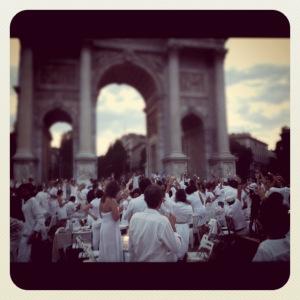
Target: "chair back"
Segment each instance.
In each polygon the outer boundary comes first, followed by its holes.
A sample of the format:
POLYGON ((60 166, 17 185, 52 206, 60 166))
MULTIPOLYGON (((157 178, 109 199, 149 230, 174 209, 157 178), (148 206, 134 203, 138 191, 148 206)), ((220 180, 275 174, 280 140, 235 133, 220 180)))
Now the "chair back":
POLYGON ((225 216, 227 226, 229 233, 235 233, 235 228, 234 223, 232 218, 228 216, 225 216))

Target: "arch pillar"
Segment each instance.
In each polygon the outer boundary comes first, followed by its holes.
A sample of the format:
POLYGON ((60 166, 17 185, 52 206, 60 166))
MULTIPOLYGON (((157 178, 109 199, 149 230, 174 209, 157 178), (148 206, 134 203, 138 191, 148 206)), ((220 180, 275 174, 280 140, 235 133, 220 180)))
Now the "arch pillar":
POLYGON ((226 110, 224 83, 224 71, 223 67, 224 59, 227 51, 226 49, 214 50, 214 67, 215 89, 215 100, 216 122, 217 126, 216 129, 217 146, 209 161, 210 165, 210 171, 211 175, 219 177, 229 177, 234 175, 236 171, 235 168, 235 160, 234 156, 230 154, 229 147, 229 141, 227 129, 226 110))
POLYGON ((76 157, 76 163, 75 174, 77 181, 82 182, 87 182, 91 178, 97 178, 97 157, 94 151, 94 148, 92 144, 92 138, 93 134, 92 125, 94 121, 94 115, 92 111, 91 70, 91 49, 89 44, 83 44, 81 49, 80 58, 80 87, 79 120, 79 151, 76 157))
POLYGON ((167 174, 172 175, 179 177, 186 172, 187 168, 187 157, 182 152, 181 128, 180 123, 180 98, 179 75, 179 60, 178 49, 176 46, 172 46, 169 48, 168 59, 168 68, 169 90, 168 104, 166 113, 167 121, 167 126, 169 142, 169 147, 167 156, 164 159, 164 169, 167 174))
POLYGON ((17 151, 13 159, 14 161, 14 177, 19 182, 26 180, 30 177, 36 179, 36 160, 33 154, 32 147, 32 126, 33 115, 32 111, 33 107, 33 51, 23 40, 21 48, 20 82, 20 87, 18 107, 17 130, 17 151))

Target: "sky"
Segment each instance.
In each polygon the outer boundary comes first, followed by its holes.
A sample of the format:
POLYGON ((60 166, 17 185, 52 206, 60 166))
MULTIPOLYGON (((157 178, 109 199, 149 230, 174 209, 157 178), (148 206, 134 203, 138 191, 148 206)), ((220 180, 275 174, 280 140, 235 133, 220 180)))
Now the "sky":
MULTIPOLYGON (((290 43, 289 39, 245 38, 232 38, 227 40, 225 45, 228 50, 225 60, 225 87, 227 106, 228 133, 249 132, 254 137, 268 144, 270 151, 274 149, 282 127, 290 125, 290 101, 289 88, 290 43)), ((124 134, 129 132, 145 134, 146 130, 145 115, 143 111, 145 103, 142 97, 134 88, 127 85, 110 84, 100 90, 97 102, 97 155, 105 154, 110 144, 124 134)), ((19 50, 19 43, 14 38, 11 42, 10 74, 11 78, 10 111, 10 122, 12 131, 16 117, 17 107, 17 98, 13 88, 18 82, 19 50)), ((70 125, 66 123, 56 123, 50 129, 53 139, 51 145, 56 147, 60 145, 60 140, 62 133, 70 129, 70 125)))

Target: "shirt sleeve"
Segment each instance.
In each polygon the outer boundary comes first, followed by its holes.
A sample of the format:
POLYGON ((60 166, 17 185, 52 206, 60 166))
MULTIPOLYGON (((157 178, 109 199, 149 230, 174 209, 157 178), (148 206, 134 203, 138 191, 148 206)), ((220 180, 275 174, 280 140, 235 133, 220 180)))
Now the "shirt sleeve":
POLYGON ((261 262, 270 261, 272 260, 270 256, 266 250, 260 245, 259 246, 255 255, 252 261, 255 262, 261 262))
POLYGON ((174 232, 169 222, 166 222, 163 226, 161 231, 159 235, 159 238, 169 250, 170 251, 174 254, 176 254, 179 250, 181 246, 181 237, 178 233, 174 232))
POLYGON ((33 230, 38 232, 39 231, 40 231, 44 228, 45 224, 45 220, 43 212, 38 202, 36 201, 32 201, 32 211, 35 222, 34 225, 33 230))
POLYGON ((133 204, 132 200, 131 200, 128 205, 127 209, 124 212, 124 219, 128 221, 129 223, 131 218, 132 217, 133 211, 133 204))

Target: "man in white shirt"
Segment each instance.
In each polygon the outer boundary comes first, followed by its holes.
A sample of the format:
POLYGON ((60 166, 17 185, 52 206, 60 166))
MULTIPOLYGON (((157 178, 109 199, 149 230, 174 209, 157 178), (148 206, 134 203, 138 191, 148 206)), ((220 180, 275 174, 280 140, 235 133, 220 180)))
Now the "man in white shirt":
POLYGON ((39 191, 36 195, 36 199, 39 204, 40 204, 41 208, 44 212, 45 217, 46 217, 50 214, 49 211, 49 206, 50 196, 46 191, 46 187, 38 186, 38 189, 39 191))
POLYGON ((135 213, 144 211, 147 207, 147 205, 144 199, 144 192, 145 190, 151 183, 150 179, 146 178, 144 178, 140 181, 139 186, 141 193, 141 195, 136 198, 135 198, 130 201, 126 210, 124 213, 124 219, 126 219, 129 223, 132 217, 135 213))
POLYGON ((63 199, 63 191, 61 190, 60 189, 57 193, 57 200, 58 204, 57 211, 57 218, 60 226, 64 226, 67 219, 67 211, 64 200, 63 199))
POLYGON ((261 207, 260 217, 260 221, 262 225, 263 230, 267 237, 263 242, 261 242, 253 259, 254 262, 286 261, 290 261, 290 240, 289 235, 290 223, 288 209, 283 200, 283 196, 279 193, 275 192, 272 192, 269 197, 263 200, 261 207))
POLYGON ((181 246, 181 237, 176 232, 176 226, 175 228, 176 218, 172 215, 170 215, 169 219, 158 212, 164 198, 164 194, 160 186, 156 185, 149 185, 145 191, 145 201, 148 207, 145 211, 134 214, 130 222, 129 229, 129 247, 130 261, 135 262, 173 262, 177 260, 177 254, 181 246))
POLYGON ((242 209, 242 205, 241 201, 236 198, 236 197, 232 195, 233 196, 226 197, 227 206, 225 206, 225 215, 233 220, 234 227, 235 233, 239 234, 240 235, 244 235, 248 233, 247 223, 244 215, 242 209))

